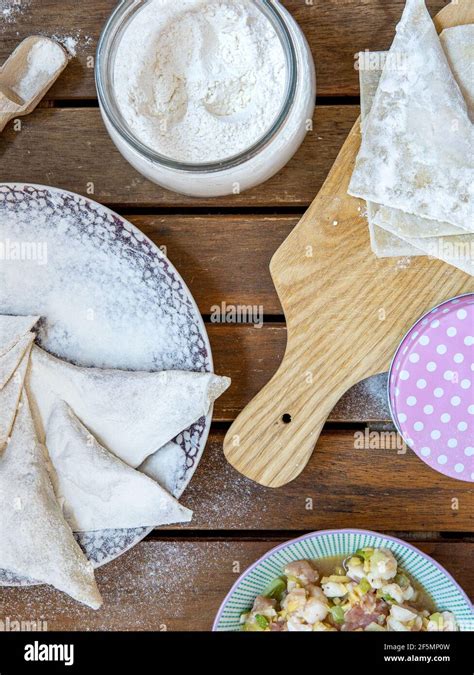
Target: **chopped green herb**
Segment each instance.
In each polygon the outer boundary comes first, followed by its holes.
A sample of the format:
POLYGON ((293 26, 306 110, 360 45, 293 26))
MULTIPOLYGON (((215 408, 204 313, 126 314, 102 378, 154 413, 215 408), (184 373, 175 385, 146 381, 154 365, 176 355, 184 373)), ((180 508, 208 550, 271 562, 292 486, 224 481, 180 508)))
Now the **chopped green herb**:
POLYGON ((371 591, 371 585, 368 580, 364 577, 365 578, 362 578, 358 585, 358 587, 361 592, 361 593, 366 594, 370 589, 371 591))
POLYGON ((361 558, 365 561, 370 559, 374 552, 374 550, 370 548, 363 548, 357 550, 354 555, 359 557, 361 558))
POLYGON ((258 626, 263 630, 264 630, 268 627, 269 623, 268 619, 264 616, 260 614, 256 614, 258 615, 255 615, 255 621, 258 626))
POLYGON ((333 619, 336 623, 343 623, 344 621, 344 612, 341 606, 335 606, 330 608, 330 612, 333 619))
POLYGON ((264 597, 275 599, 280 602, 281 601, 286 590, 286 585, 285 581, 281 578, 277 578, 271 583, 263 593, 264 597))
POLYGON ((382 591, 378 591, 376 596, 382 599, 386 602, 392 604, 397 604, 395 599, 389 594, 387 593, 383 593, 382 591))

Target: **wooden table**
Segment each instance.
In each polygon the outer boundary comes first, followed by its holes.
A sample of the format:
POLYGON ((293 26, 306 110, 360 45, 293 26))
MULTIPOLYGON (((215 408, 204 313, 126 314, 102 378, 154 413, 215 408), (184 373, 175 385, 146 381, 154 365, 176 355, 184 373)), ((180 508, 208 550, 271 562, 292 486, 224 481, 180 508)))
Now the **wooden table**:
MULTIPOLYGON (((182 501, 196 513, 191 526, 157 531, 137 547, 96 573, 105 601, 101 611, 87 610, 47 587, 0 590, 0 615, 18 619, 46 618, 50 630, 209 630, 219 605, 239 573, 273 545, 307 531, 329 528, 356 527, 396 533, 432 555, 463 582, 465 590, 474 596, 472 516, 472 491, 468 484, 444 477, 428 468, 411 452, 401 453, 396 449, 358 449, 354 434, 366 428, 391 430, 382 375, 350 390, 332 414, 308 467, 296 481, 279 490, 264 489, 237 474, 223 459, 222 439, 232 420, 277 369, 284 352, 286 336, 284 317, 267 268, 271 257, 317 193, 359 111, 358 80, 353 54, 362 49, 388 49, 404 4, 403 0, 287 0, 283 2, 301 24, 315 54, 318 76, 318 101, 313 130, 291 163, 267 184, 237 196, 196 201, 164 190, 142 178, 118 153, 104 128, 97 105, 93 74, 95 45, 101 28, 115 3, 111 0, 32 0, 17 8, 0 26, 0 61, 4 60, 20 40, 33 32, 77 39, 77 55, 36 112, 22 121, 20 131, 10 124, 0 138, 0 180, 49 184, 89 196, 125 215, 165 250, 189 286, 207 323, 215 359, 216 372, 232 376, 233 387, 218 401, 206 453, 182 501), (266 315, 263 327, 211 322, 214 305, 256 305, 266 315)), ((436 12, 447 3, 443 0, 430 0, 430 10, 436 12)))

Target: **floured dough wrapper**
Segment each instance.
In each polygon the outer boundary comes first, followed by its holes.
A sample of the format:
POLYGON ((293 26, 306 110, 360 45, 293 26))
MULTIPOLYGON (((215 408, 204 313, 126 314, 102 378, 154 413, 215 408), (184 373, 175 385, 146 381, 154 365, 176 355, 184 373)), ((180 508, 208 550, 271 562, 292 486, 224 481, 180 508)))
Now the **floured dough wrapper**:
POLYGON ((8 382, 0 391, 0 453, 9 438, 11 432, 21 396, 28 365, 31 346, 25 353, 18 367, 8 382))
POLYGON ((380 210, 380 206, 371 202, 367 202, 367 214, 371 244, 371 248, 377 257, 411 257, 420 255, 419 251, 399 237, 375 224, 375 219, 380 210))
MULTIPOLYGON (((367 212, 372 249, 378 257, 412 257, 426 254, 435 256, 471 274, 474 248, 468 255, 469 248, 465 230, 452 225, 407 214, 399 210, 367 202, 367 212), (458 240, 454 235, 462 235, 458 240)), ((463 90, 468 93, 469 107, 474 93, 474 79, 471 68, 467 64, 464 53, 450 36, 453 32, 460 39, 469 40, 472 46, 474 39, 474 24, 447 29, 441 35, 442 43, 450 64, 456 67, 456 80, 463 90)), ((384 63, 388 58, 388 52, 364 52, 359 55, 361 100, 362 120, 362 129, 372 106, 384 63)))
MULTIPOLYGON (((368 208, 369 222, 372 226, 371 230, 375 232, 375 249, 383 242, 392 242, 394 251, 388 251, 395 256, 406 246, 405 255, 419 254, 414 247, 409 245, 402 239, 396 240, 392 233, 397 233, 408 241, 410 237, 442 237, 465 234, 466 230, 450 224, 415 216, 399 210, 369 203, 368 208), (386 232, 380 232, 380 227, 384 227, 387 223, 386 232), (374 226, 374 217, 377 216, 378 226, 374 226)), ((474 60, 474 25, 465 25, 444 30, 440 37, 443 48, 456 80, 465 97, 469 112, 474 116, 474 87, 473 60, 468 59, 471 54, 474 60)), ((364 52, 359 55, 359 60, 363 67, 360 68, 360 80, 362 123, 365 134, 365 122, 371 110, 382 72, 382 65, 386 60, 389 68, 395 65, 389 61, 389 52, 364 52)), ((474 213, 473 223, 465 228, 474 231, 474 213)))
POLYGON ((425 218, 445 222, 465 230, 471 226, 474 200, 474 160, 472 154, 474 131, 462 93, 452 73, 434 26, 423 0, 407 0, 407 4, 389 55, 392 63, 399 61, 399 67, 385 67, 379 85, 370 114, 365 123, 362 143, 349 189, 349 194, 425 218))
MULTIPOLYGON (((409 244, 415 246, 418 250, 424 254, 441 260, 473 276, 474 276, 474 235, 469 234, 444 237, 408 237, 403 239, 409 244)), ((388 234, 390 231, 390 225, 384 222, 383 226, 388 234)), ((393 231, 398 237, 402 237, 398 229, 393 231)), ((374 220, 376 227, 379 222, 377 214, 374 220)))
POLYGON ((376 213, 378 224, 383 227, 386 223, 388 231, 396 231, 399 236, 408 238, 411 237, 445 237, 459 235, 465 235, 467 231, 450 224, 418 217, 411 214, 405 213, 399 210, 386 207, 380 207, 376 213))
POLYGON ((452 73, 458 84, 466 102, 471 121, 474 121, 474 24, 467 24, 444 29, 440 36, 441 43, 448 60, 452 73))
MULTIPOLYGON (((419 251, 402 239, 374 224, 374 219, 381 207, 377 204, 367 201, 367 217, 369 225, 371 248, 377 257, 403 257, 420 255, 419 251)), ((359 71, 360 79, 361 107, 361 117, 362 133, 373 102, 382 71, 380 65, 387 56, 387 52, 364 52, 359 54, 359 62, 361 66, 359 71)))
MULTIPOLYGON (((372 250, 379 257, 391 257, 428 255, 439 259, 464 271, 470 275, 474 275, 474 235, 452 225, 407 214, 397 209, 393 209, 368 202, 367 207, 372 250)), ((472 70, 465 62, 462 66, 458 55, 459 49, 451 39, 446 39, 446 35, 458 30, 454 28, 445 30, 441 37, 445 36, 443 44, 451 64, 457 64, 457 82, 463 85, 463 89, 474 94, 474 77, 468 77, 472 70)), ((360 69, 362 125, 372 106, 374 96, 380 77, 381 71, 373 67, 360 69)), ((380 52, 360 55, 364 64, 373 66, 382 63, 388 53, 380 52)), ((466 30, 461 31, 460 38, 474 40, 474 26, 460 26, 466 30)))
POLYGON ((0 315, 0 357, 2 356, 18 343, 26 334, 30 332, 34 325, 38 322, 40 317, 34 316, 18 316, 0 315))
POLYGON ((101 444, 132 467, 137 467, 149 456, 203 416, 207 415, 214 400, 228 388, 230 379, 212 374, 178 371, 168 371, 152 373, 77 367, 48 354, 35 345, 32 350, 26 384, 41 440, 43 440, 49 417, 58 399, 65 401, 71 408, 80 420, 101 444))
POLYGON ((55 496, 46 463, 45 450, 39 443, 36 437, 27 397, 23 394, 10 441, 0 456, 0 568, 37 582, 49 584, 79 601, 95 609, 101 606, 102 600, 95 581, 93 567, 82 552, 62 514, 55 496))
POLYGON ((48 421, 46 436, 47 449, 56 474, 53 480, 56 495, 63 507, 65 518, 75 533, 109 529, 134 528, 190 522, 193 513, 184 507, 149 477, 132 468, 101 446, 80 422, 65 402, 59 401, 53 409, 48 421))
POLYGON ((139 470, 151 478, 166 490, 175 496, 181 495, 183 484, 183 479, 186 474, 186 455, 183 449, 176 443, 171 441, 150 456, 140 465, 139 470))
POLYGON ((15 371, 18 367, 26 352, 29 351, 34 340, 34 334, 29 333, 24 336, 8 351, 0 357, 0 391, 4 387, 11 378, 15 371))

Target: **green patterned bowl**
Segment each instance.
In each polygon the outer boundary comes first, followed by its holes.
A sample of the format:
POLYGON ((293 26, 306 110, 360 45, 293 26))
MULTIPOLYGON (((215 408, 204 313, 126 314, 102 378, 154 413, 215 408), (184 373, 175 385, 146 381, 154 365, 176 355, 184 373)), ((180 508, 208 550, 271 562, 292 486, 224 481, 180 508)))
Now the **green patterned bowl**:
POLYGON ((317 559, 335 556, 346 556, 363 547, 384 547, 391 550, 402 567, 431 597, 439 611, 448 610, 453 613, 461 631, 474 631, 474 620, 473 607, 466 594, 450 574, 431 558, 406 542, 387 536, 368 531, 345 529, 312 533, 278 546, 270 551, 248 569, 235 583, 222 604, 213 626, 213 631, 239 631, 241 627, 239 622, 241 614, 251 607, 256 596, 263 593, 267 586, 280 575, 288 562, 303 559, 317 559))

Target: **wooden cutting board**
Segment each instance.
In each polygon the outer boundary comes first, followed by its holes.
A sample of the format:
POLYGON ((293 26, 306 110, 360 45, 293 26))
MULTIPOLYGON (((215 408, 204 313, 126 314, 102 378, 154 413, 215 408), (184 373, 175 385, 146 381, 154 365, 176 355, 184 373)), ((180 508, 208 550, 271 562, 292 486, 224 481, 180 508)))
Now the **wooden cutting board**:
MULTIPOLYGON (((366 204, 346 194, 360 144, 360 124, 357 120, 320 192, 301 220, 273 257, 269 268, 287 320, 288 338, 284 359, 277 373, 235 420, 224 440, 224 451, 227 459, 238 471, 262 485, 279 487, 295 479, 305 467, 312 453, 329 413, 345 392, 358 382, 370 376, 387 371, 394 353, 405 333, 422 314, 441 302, 460 294, 474 291, 474 280, 466 274, 440 261, 424 257, 405 259, 379 259, 372 253, 366 219, 362 214, 366 204)), ((474 22, 474 2, 470 0, 454 0, 436 16, 437 29, 474 22)))

